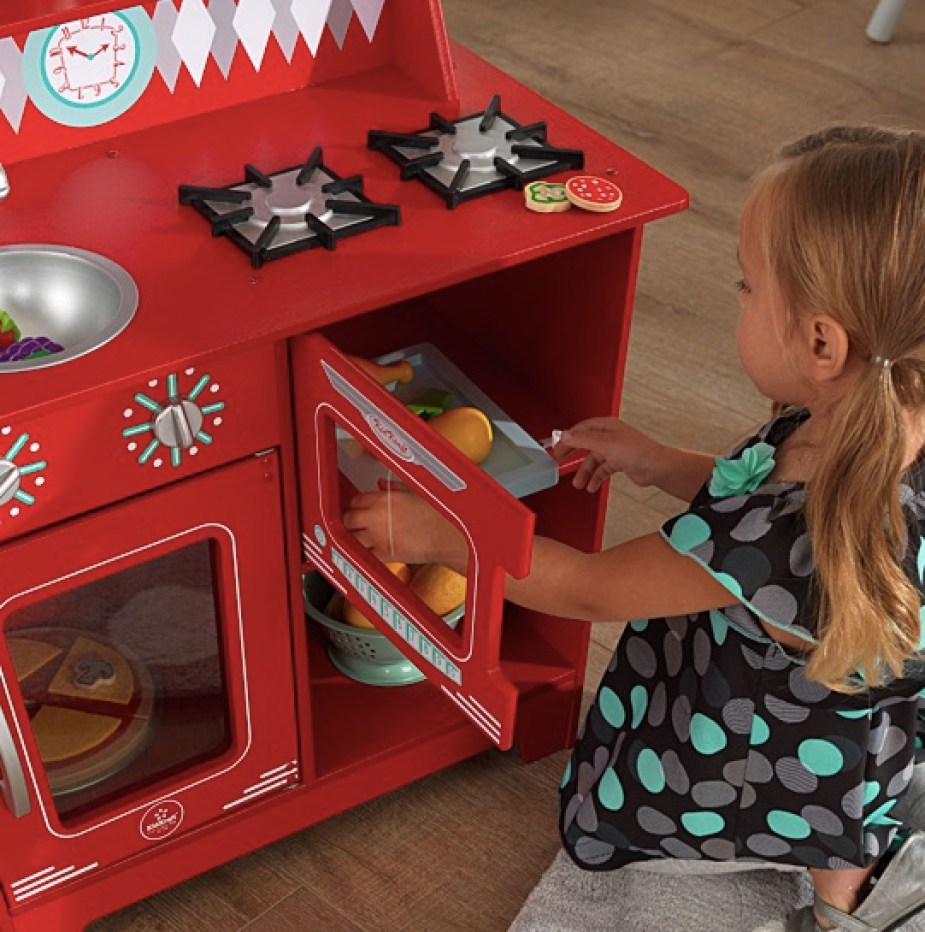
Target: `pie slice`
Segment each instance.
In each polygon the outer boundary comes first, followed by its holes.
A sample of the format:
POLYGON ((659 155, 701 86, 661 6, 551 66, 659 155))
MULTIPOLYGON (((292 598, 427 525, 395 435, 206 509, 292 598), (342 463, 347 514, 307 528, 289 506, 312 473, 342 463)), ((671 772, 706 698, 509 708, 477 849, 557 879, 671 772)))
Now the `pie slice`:
POLYGON ((80 636, 75 639, 69 652, 49 686, 49 694, 128 705, 133 697, 135 680, 131 668, 122 655, 107 645, 96 640, 80 636))
POLYGON ((49 643, 22 636, 12 636, 7 640, 17 678, 20 682, 61 654, 61 648, 49 643))
POLYGON ((71 759, 98 748, 114 733, 121 723, 119 718, 111 716, 48 706, 43 706, 32 719, 31 723, 43 763, 47 765, 71 759))

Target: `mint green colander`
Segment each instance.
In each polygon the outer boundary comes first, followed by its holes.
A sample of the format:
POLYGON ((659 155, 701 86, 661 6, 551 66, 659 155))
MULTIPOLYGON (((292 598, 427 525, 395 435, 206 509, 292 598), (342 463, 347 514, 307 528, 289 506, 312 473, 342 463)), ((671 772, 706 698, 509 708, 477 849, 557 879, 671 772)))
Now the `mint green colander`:
MULTIPOLYGON (((306 614, 322 628, 329 642, 328 654, 335 667, 346 676, 366 685, 381 686, 394 686, 407 685, 421 681, 425 675, 400 652, 386 636, 375 629, 359 628, 340 621, 327 614, 328 609, 338 614, 343 598, 320 573, 314 572, 303 576, 303 590, 306 614)), ((449 627, 455 628, 464 614, 465 604, 442 616, 449 627)))

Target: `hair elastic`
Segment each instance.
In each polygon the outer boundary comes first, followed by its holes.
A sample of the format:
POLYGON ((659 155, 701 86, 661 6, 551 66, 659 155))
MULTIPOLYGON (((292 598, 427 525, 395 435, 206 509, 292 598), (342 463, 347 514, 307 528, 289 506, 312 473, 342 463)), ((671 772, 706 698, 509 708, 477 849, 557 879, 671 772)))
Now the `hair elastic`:
POLYGON ((875 366, 878 366, 885 370, 889 370, 894 364, 894 360, 878 355, 870 357, 870 363, 875 366))

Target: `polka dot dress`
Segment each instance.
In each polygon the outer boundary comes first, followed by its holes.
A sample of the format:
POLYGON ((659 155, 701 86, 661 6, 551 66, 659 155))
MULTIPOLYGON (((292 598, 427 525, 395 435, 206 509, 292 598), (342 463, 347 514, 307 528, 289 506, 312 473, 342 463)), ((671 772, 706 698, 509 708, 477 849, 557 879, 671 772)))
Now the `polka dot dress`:
MULTIPOLYGON (((910 781, 915 758, 923 759, 925 662, 911 660, 902 679, 857 695, 838 694, 806 678, 802 660, 768 637, 759 621, 813 641, 815 605, 811 584, 813 565, 803 515, 804 487, 801 483, 765 482, 752 492, 716 498, 703 488, 685 513, 667 522, 661 533, 675 549, 697 561, 735 596, 728 608, 688 616, 633 621, 622 636, 583 727, 562 781, 559 825, 566 851, 579 866, 593 870, 614 869, 632 861, 654 858, 769 861, 823 869, 866 865, 887 850, 900 824, 889 812, 910 781)), ((925 465, 919 461, 900 490, 910 530, 909 574, 921 591, 925 559, 925 465)), ((775 446, 808 415, 798 411, 772 421, 739 450, 761 441, 775 446)))

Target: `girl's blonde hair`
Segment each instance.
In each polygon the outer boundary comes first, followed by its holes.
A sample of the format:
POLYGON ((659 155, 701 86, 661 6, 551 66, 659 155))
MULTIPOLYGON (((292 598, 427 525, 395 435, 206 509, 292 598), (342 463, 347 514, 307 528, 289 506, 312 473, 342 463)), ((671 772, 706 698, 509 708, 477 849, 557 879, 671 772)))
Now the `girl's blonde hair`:
POLYGON ((900 501, 900 482, 908 449, 907 415, 925 412, 925 133, 869 127, 836 126, 784 146, 777 161, 756 179, 746 209, 759 223, 769 269, 779 286, 783 304, 793 320, 800 313, 825 313, 839 322, 848 334, 850 351, 869 363, 836 410, 807 491, 806 518, 814 556, 819 613, 818 641, 808 661, 807 676, 839 691, 858 691, 850 678, 859 671, 869 687, 901 674, 906 660, 917 650, 920 638, 920 596, 902 567, 907 558, 908 532, 900 501))

